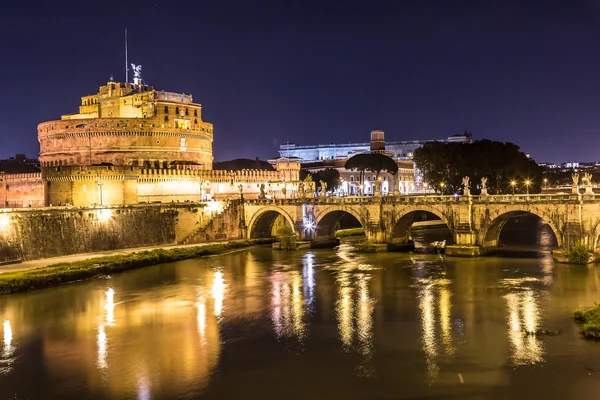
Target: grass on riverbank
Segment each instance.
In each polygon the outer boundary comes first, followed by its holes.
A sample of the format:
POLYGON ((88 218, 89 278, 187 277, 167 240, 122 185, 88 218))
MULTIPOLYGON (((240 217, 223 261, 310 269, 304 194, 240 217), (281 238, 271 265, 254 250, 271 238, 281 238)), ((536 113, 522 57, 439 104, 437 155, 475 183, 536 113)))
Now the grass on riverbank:
POLYGON ((22 271, 10 272, 0 274, 0 294, 8 294, 52 287, 65 283, 87 279, 101 275, 116 273, 131 269, 204 256, 222 254, 232 250, 244 248, 255 245, 272 243, 272 239, 253 239, 255 240, 237 241, 222 244, 202 245, 191 247, 168 249, 159 249, 128 254, 93 258, 85 260, 67 263, 59 263, 44 267, 22 271))
POLYGON ((588 339, 600 340, 600 305, 596 305, 596 306, 590 309, 586 310, 574 310, 574 318, 577 323, 581 325, 583 335, 588 339))
POLYGON ((364 236, 365 232, 363 228, 353 228, 349 229, 338 230, 334 233, 336 238, 341 238, 359 236, 364 236))

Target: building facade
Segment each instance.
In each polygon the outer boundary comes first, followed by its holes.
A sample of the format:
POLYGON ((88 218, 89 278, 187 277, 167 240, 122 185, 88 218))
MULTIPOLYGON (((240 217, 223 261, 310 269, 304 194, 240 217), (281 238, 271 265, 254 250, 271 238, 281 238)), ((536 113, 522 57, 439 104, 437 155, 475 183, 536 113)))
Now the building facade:
MULTIPOLYGON (((371 194, 375 193, 375 185, 379 185, 382 194, 393 193, 407 194, 428 191, 423 182, 422 175, 414 165, 413 158, 414 152, 425 143, 433 140, 421 140, 386 142, 384 132, 380 130, 373 130, 371 134, 370 142, 360 143, 305 145, 298 145, 291 143, 280 145, 279 153, 281 157, 299 161, 302 169, 313 173, 326 168, 334 168, 339 171, 342 182, 338 193, 342 195, 352 195, 360 193, 371 194), (394 176, 388 173, 381 173, 378 179, 374 174, 366 173, 361 183, 358 171, 345 170, 344 163, 355 154, 373 152, 385 154, 395 160, 398 166, 398 174, 394 176)), ((437 141, 448 142, 462 142, 467 143, 471 141, 470 134, 461 134, 448 137, 437 141)))

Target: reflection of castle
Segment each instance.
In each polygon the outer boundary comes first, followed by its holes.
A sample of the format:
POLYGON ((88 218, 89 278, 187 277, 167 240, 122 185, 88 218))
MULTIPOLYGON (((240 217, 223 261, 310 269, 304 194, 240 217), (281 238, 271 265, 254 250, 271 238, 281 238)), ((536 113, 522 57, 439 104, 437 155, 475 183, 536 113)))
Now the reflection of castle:
POLYGON ((41 173, 18 176, 7 174, 1 176, 0 195, 5 207, 52 205, 132 204, 143 202, 195 201, 216 198, 238 197, 241 191, 248 197, 257 197, 260 192, 260 184, 298 180, 298 164, 281 159, 276 166, 277 171, 247 170, 233 172, 212 170, 213 125, 202 120, 201 105, 193 102, 191 95, 159 91, 136 80, 135 84, 114 82, 112 79, 95 94, 82 97, 79 113, 63 115, 60 120, 44 122, 38 125, 41 173))

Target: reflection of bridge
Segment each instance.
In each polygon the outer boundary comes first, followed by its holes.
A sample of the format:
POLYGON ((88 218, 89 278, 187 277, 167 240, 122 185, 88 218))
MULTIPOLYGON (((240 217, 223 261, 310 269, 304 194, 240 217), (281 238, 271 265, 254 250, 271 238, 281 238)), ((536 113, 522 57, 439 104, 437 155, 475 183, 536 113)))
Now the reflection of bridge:
POLYGON ((497 195, 456 197, 431 195, 417 196, 352 197, 308 199, 264 200, 245 201, 240 217, 245 236, 249 238, 268 237, 277 218, 281 216, 291 225, 299 238, 316 242, 333 238, 337 223, 346 215, 354 217, 364 228, 368 240, 380 244, 407 243, 409 229, 413 222, 424 219, 441 219, 447 226, 457 246, 453 246, 446 254, 463 255, 474 255, 497 246, 502 228, 510 218, 531 214, 537 216, 552 229, 559 246, 581 243, 592 249, 596 249, 600 230, 600 196, 590 195, 553 195, 497 195))

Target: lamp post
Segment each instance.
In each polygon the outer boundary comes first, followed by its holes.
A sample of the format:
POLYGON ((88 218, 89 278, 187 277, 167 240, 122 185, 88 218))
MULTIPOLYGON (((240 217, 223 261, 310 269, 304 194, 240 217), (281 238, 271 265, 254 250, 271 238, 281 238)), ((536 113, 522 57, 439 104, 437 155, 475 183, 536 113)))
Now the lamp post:
POLYGON ((517 182, 514 180, 513 179, 510 183, 510 184, 512 188, 512 194, 515 195, 515 187, 517 182))
POLYGON ((444 195, 444 191, 445 183, 443 182, 440 183, 441 192, 442 196, 444 195))
POLYGON ((544 188, 547 189, 547 187, 548 179, 546 178, 543 179, 544 184, 544 188))
POLYGON ((425 193, 427 193, 428 183, 425 182, 423 185, 425 190, 425 193))
POLYGON ((201 203, 202 199, 202 181, 201 177, 198 176, 199 192, 199 200, 201 203))
POLYGON ((99 202, 101 207, 103 204, 103 197, 102 188, 104 184, 101 180, 101 178, 102 177, 98 176, 98 180, 99 196, 99 202))
POLYGON ((525 182, 526 187, 527 191, 527 195, 529 195, 529 187, 531 183, 531 182, 528 178, 525 182))

